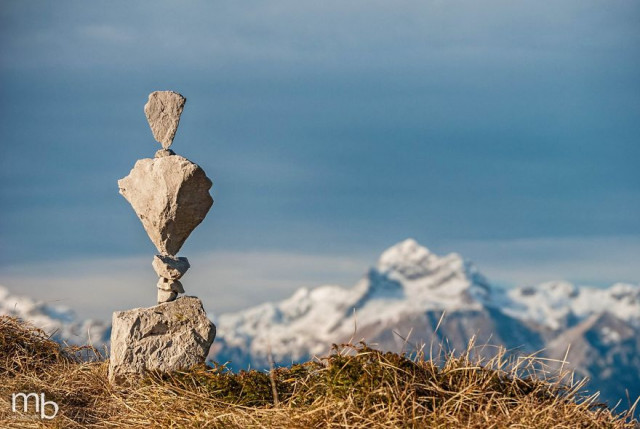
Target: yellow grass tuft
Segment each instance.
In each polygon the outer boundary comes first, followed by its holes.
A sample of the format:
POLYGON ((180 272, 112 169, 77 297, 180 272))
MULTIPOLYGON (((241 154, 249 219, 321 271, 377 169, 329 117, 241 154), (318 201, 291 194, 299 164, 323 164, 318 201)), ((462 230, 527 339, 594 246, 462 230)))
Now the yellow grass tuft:
POLYGON ((305 428, 344 427, 515 428, 639 428, 630 414, 618 415, 595 402, 595 397, 581 398, 578 393, 581 385, 564 384, 565 374, 549 377, 544 360, 533 357, 506 360, 504 352, 485 362, 472 358, 472 347, 461 356, 447 355, 439 366, 419 353, 413 357, 375 350, 364 344, 335 346, 330 356, 287 368, 276 368, 269 372, 253 371, 230 372, 223 366, 204 366, 170 374, 154 374, 128 387, 112 387, 107 380, 108 362, 93 348, 61 347, 41 331, 14 318, 0 316, 0 428, 95 428, 296 427, 305 428), (38 392, 59 404, 60 412, 53 420, 41 420, 31 407, 27 413, 11 411, 11 394, 17 392, 38 392))

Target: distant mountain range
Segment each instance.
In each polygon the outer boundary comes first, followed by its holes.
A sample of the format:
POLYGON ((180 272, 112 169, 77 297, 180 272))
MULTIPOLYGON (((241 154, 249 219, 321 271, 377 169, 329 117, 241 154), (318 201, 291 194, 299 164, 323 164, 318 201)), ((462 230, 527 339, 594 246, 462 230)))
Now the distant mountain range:
POLYGON ((11 294, 7 288, 0 286, 0 315, 6 315, 20 318, 42 329, 56 341, 72 345, 83 345, 90 344, 100 348, 109 343, 111 331, 110 323, 92 319, 80 320, 76 317, 74 311, 66 307, 50 305, 30 297, 11 294))
MULTIPOLYGON (((526 354, 543 351, 540 356, 570 361, 565 367, 574 369, 579 376, 591 378, 590 391, 600 390, 602 398, 614 403, 621 398, 626 404, 627 390, 632 401, 640 395, 640 286, 619 283, 605 289, 581 287, 565 282, 553 282, 505 290, 491 286, 475 267, 455 253, 441 257, 410 239, 385 250, 376 265, 351 289, 334 286, 300 289, 290 298, 278 303, 267 303, 235 313, 222 315, 217 319, 218 336, 212 349, 212 356, 219 362, 231 361, 233 367, 268 367, 269 350, 275 362, 287 364, 327 353, 331 343, 363 340, 380 348, 394 351, 411 350, 411 346, 442 344, 449 350, 464 350, 473 336, 477 345, 501 345, 516 352, 526 354)), ((478 353, 489 355, 495 352, 495 347, 478 348, 478 353)))
MULTIPOLYGON (((493 287, 474 265, 454 253, 440 257, 409 238, 386 250, 379 260, 353 288, 348 289, 338 286, 323 286, 311 290, 302 288, 280 303, 267 303, 238 312, 220 315, 215 322, 219 331, 209 356, 219 362, 231 361, 232 369, 269 367, 269 353, 277 364, 288 364, 328 353, 331 344, 363 340, 379 348, 394 351, 408 351, 423 344, 427 346, 443 344, 447 350, 464 350, 472 337, 477 345, 501 345, 515 353, 529 354, 538 352, 543 357, 568 360, 564 367, 575 370, 577 375, 590 377, 589 391, 601 391, 601 398, 613 405, 621 398, 627 406, 627 393, 632 403, 640 394, 640 285, 618 283, 606 288, 579 287, 566 282, 552 282, 506 290, 493 287)), ((53 308, 28 298, 12 296, 0 286, 0 314, 11 314, 30 320, 48 330, 55 330, 57 339, 79 344, 89 339, 95 344, 107 342, 110 331, 109 325, 94 321, 76 321, 70 311, 53 308)), ((479 347, 476 353, 488 356, 495 352, 495 347, 479 347)))

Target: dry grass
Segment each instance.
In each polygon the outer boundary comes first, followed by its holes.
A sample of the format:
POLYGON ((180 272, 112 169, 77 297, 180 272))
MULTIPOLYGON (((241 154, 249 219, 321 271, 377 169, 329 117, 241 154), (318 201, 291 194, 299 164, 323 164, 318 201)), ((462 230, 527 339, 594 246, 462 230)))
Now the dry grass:
POLYGON ((461 357, 447 356, 443 364, 437 366, 419 354, 412 358, 392 353, 382 353, 363 344, 335 347, 334 353, 323 359, 287 368, 278 368, 268 373, 256 371, 232 373, 221 367, 211 368, 203 366, 189 371, 171 374, 155 374, 128 388, 115 388, 107 382, 107 362, 93 349, 60 347, 42 332, 16 319, 0 316, 0 427, 119 428, 264 427, 366 427, 563 428, 638 428, 629 415, 615 415, 609 410, 594 403, 594 399, 577 397, 579 385, 568 387, 544 375, 544 362, 533 357, 511 361, 504 358, 504 353, 486 362, 472 361, 468 352, 461 357), (44 392, 47 399, 59 403, 60 411, 54 420, 42 421, 31 409, 26 413, 12 413, 10 401, 11 394, 16 392, 44 392), (86 362, 87 355, 98 359, 86 362))

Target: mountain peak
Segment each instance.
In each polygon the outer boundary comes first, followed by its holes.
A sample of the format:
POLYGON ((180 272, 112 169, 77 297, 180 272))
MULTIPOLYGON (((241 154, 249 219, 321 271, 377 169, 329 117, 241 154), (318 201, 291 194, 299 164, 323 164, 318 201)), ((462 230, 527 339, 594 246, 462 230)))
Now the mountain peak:
POLYGON ((434 260, 439 259, 426 248, 422 246, 413 239, 409 238, 385 250, 380 257, 377 264, 377 270, 382 273, 393 272, 397 272, 407 279, 410 279, 423 276, 429 272, 434 260))

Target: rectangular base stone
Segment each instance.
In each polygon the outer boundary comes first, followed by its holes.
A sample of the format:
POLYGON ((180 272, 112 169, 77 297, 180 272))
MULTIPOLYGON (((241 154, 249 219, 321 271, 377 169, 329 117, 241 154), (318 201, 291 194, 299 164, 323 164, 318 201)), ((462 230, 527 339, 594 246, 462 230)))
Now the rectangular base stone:
POLYGON ((112 323, 109 379, 111 383, 120 384, 135 376, 144 375, 148 371, 169 372, 186 369, 205 362, 208 353, 216 334, 216 327, 206 316, 202 303, 198 298, 189 296, 148 308, 140 308, 113 313, 112 323))

